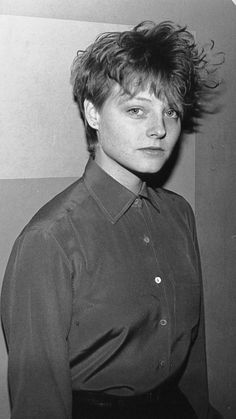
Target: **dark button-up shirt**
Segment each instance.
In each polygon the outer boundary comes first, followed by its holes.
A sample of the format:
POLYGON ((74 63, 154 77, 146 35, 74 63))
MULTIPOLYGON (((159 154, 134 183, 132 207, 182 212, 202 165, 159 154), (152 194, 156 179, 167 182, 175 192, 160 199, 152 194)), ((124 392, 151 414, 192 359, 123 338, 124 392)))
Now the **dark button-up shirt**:
POLYGON ((9 381, 12 404, 12 419, 71 419, 72 390, 100 391, 118 395, 137 395, 151 390, 175 377, 180 376, 179 384, 202 419, 206 417, 208 399, 207 392, 204 335, 201 325, 201 280, 198 249, 193 212, 184 199, 178 195, 161 189, 154 190, 145 183, 138 197, 113 179, 90 159, 83 177, 53 199, 36 214, 17 239, 12 251, 6 271, 2 294, 2 316, 9 352, 9 381))

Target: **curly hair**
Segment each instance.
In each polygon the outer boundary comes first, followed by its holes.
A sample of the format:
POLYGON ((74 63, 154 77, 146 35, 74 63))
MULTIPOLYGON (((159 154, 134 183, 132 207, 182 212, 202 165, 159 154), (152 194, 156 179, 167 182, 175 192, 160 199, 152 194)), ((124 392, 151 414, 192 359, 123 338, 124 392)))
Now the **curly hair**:
POLYGON ((197 46, 193 35, 185 28, 166 20, 158 25, 153 22, 146 21, 135 26, 132 30, 121 32, 109 32, 101 34, 85 51, 78 51, 71 69, 71 82, 73 86, 74 97, 78 104, 81 117, 84 123, 89 152, 93 155, 97 138, 96 131, 87 124, 84 112, 84 100, 89 99, 99 111, 111 92, 112 88, 116 82, 121 86, 122 91, 127 94, 134 95, 139 91, 147 88, 158 97, 165 97, 170 105, 176 105, 182 120, 182 130, 193 131, 197 120, 201 115, 203 108, 201 101, 203 92, 206 87, 215 87, 218 82, 209 82, 209 77, 212 72, 206 50, 197 46))

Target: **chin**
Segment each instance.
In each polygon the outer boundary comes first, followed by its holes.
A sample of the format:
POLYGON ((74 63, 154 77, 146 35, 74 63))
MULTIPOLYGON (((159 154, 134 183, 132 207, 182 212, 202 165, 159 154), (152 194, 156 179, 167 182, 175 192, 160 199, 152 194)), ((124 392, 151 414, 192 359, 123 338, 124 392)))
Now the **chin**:
POLYGON ((134 161, 133 164, 132 164, 122 165, 131 172, 138 176, 140 175, 151 174, 149 175, 154 174, 160 171, 164 165, 167 159, 162 159, 164 160, 153 162, 137 162, 136 165, 134 161))
POLYGON ((164 165, 164 161, 163 164, 155 165, 149 165, 144 168, 143 169, 142 171, 141 169, 141 173, 148 174, 154 174, 160 171, 164 165))

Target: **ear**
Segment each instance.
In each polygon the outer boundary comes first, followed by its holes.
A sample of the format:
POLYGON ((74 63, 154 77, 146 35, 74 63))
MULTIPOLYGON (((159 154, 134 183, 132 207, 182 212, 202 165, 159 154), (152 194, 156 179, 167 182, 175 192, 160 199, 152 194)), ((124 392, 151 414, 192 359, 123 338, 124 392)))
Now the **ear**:
POLYGON ((98 111, 93 104, 93 103, 86 99, 85 98, 84 105, 84 110, 86 119, 91 128, 96 129, 96 131, 99 127, 99 113, 98 111))

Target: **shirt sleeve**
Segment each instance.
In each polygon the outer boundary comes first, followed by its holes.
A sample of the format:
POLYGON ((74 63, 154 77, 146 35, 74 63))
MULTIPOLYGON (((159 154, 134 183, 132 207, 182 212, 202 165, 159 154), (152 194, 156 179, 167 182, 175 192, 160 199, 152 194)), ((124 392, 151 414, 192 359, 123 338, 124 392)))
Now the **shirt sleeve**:
POLYGON ((196 268, 199 277, 201 289, 201 304, 200 317, 197 336, 192 346, 185 371, 179 383, 179 387, 187 397, 196 412, 199 419, 220 419, 221 415, 214 409, 213 409, 209 403, 207 368, 206 350, 205 327, 204 307, 203 290, 201 266, 199 249, 196 229, 195 218, 191 207, 189 207, 188 218, 196 253, 196 268))
POLYGON ((72 394, 67 341, 71 318, 72 297, 71 284, 71 273, 69 261, 55 238, 46 232, 32 229, 18 238, 13 248, 4 277, 2 292, 2 320, 9 353, 8 376, 12 411, 11 419, 71 419, 72 394))

